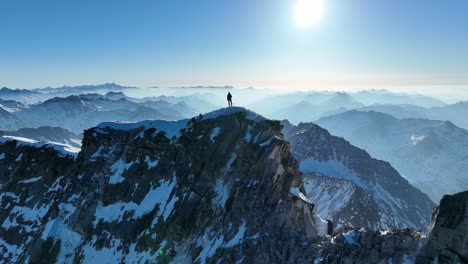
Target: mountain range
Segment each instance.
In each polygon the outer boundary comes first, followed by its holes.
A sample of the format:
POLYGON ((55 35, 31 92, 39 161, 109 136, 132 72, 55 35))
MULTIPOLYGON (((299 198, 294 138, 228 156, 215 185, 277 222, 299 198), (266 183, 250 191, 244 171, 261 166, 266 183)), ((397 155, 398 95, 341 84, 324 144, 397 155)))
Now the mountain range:
POLYGON ((4 87, 0 89, 0 98, 4 100, 12 100, 20 102, 26 104, 32 104, 40 102, 55 97, 64 97, 72 95, 76 95, 88 93, 105 93, 113 91, 114 92, 127 92, 138 88, 134 87, 129 87, 123 86, 113 83, 104 83, 106 84, 94 85, 66 86, 59 87, 55 88, 49 87, 44 88, 24 89, 15 89, 4 87))
POLYGON ((182 119, 196 115, 199 111, 194 109, 183 101, 176 103, 171 103, 163 101, 138 100, 132 101, 122 93, 114 93, 104 95, 98 94, 90 94, 74 95, 66 97, 55 97, 47 100, 41 103, 28 105, 9 100, 0 100, 0 117, 5 120, 0 125, 0 130, 14 130, 26 127, 52 126, 65 128, 75 133, 81 133, 85 129, 96 125, 105 121, 138 121, 157 118, 157 119, 174 120, 182 119))
POLYGON ((403 104, 405 105, 391 105, 387 104, 379 105, 373 105, 361 108, 356 110, 365 111, 373 111, 385 113, 392 115, 398 118, 421 118, 435 120, 446 120, 450 121, 456 125, 465 129, 468 129, 468 120, 466 117, 468 114, 468 101, 462 101, 457 103, 443 106, 431 107, 421 107, 413 105, 403 104))
POLYGON ((389 162, 415 186, 430 196, 433 201, 437 202, 446 194, 453 194, 468 189, 468 131, 455 125, 449 121, 442 121, 422 119, 399 119, 387 114, 375 112, 350 111, 345 113, 320 119, 316 123, 325 128, 335 135, 343 137, 355 145, 367 150, 372 156, 389 162))

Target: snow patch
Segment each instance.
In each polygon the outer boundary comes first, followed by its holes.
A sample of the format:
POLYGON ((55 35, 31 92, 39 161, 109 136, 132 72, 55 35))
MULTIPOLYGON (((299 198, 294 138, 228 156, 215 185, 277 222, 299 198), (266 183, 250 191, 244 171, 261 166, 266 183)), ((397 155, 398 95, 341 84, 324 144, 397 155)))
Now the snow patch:
POLYGON ((228 107, 226 108, 222 108, 206 114, 203 117, 203 119, 214 119, 221 116, 226 116, 235 114, 236 113, 243 112, 247 113, 246 118, 255 122, 260 122, 266 120, 264 117, 254 112, 242 107, 228 107))
POLYGON ((231 167, 233 163, 236 159, 237 158, 237 154, 235 153, 233 153, 231 157, 227 163, 226 164, 224 168, 223 176, 224 174, 225 176, 231 167))
POLYGON ((167 204, 164 208, 163 215, 162 213, 163 219, 165 222, 173 210, 175 204, 179 199, 175 194, 170 201, 167 204))
POLYGON ((339 161, 334 159, 326 161, 319 161, 314 158, 308 158, 300 162, 299 169, 303 172, 310 172, 331 177, 348 180, 352 182, 362 188, 366 190, 368 189, 366 185, 358 176, 355 171, 348 169, 343 163, 339 161))
POLYGON ((213 139, 217 137, 218 136, 220 132, 220 128, 218 127, 216 127, 216 129, 215 127, 210 135, 210 140, 213 141, 213 139))
POLYGON ((354 239, 355 235, 355 231, 353 230, 349 231, 347 233, 343 233, 343 235, 347 244, 353 245, 357 245, 356 241, 354 239))
POLYGON ((49 237, 53 238, 55 242, 61 239, 60 250, 57 256, 56 263, 72 263, 73 261, 75 251, 79 246, 82 239, 81 235, 68 228, 62 219, 55 219, 48 222, 45 227, 42 233, 41 238, 42 240, 46 240, 49 237))
POLYGON ((102 129, 108 127, 115 130, 119 130, 128 131, 134 129, 143 127, 146 130, 151 128, 155 128, 157 133, 161 131, 165 132, 167 138, 172 138, 173 136, 180 137, 180 129, 186 127, 188 120, 184 119, 185 120, 174 121, 154 120, 150 120, 133 123, 125 122, 105 122, 98 125, 97 127, 102 129))
POLYGON ((122 177, 122 173, 132 166, 135 162, 135 161, 128 163, 123 162, 125 161, 119 160, 118 161, 114 163, 111 167, 112 174, 113 173, 114 173, 109 179, 109 184, 116 184, 124 181, 125 179, 126 178, 122 177))
POLYGON ((416 145, 421 142, 426 138, 428 137, 424 135, 412 135, 411 138, 411 143, 414 145, 416 145))
POLYGON ((35 178, 31 178, 26 180, 22 180, 17 183, 27 183, 25 184, 30 183, 36 182, 42 179, 41 177, 37 177, 35 178))
POLYGON ((118 250, 122 247, 122 243, 120 239, 115 239, 110 240, 111 242, 110 248, 104 247, 98 251, 94 246, 97 240, 97 236, 93 234, 92 240, 82 248, 83 259, 83 263, 121 263, 122 258, 125 256, 124 252, 118 250))
POLYGON ((247 143, 249 143, 252 137, 251 130, 251 126, 249 125, 246 133, 244 139, 247 143))
POLYGON ((245 231, 246 231, 246 227, 245 220, 239 228, 238 231, 234 237, 223 246, 224 248, 228 248, 232 247, 241 243, 244 237, 245 231))
POLYGON ((298 198, 299 198, 305 202, 311 204, 313 204, 299 189, 298 187, 291 187, 290 192, 293 195, 298 198))
POLYGON ((21 161, 23 156, 23 152, 22 154, 21 152, 15 160, 17 162, 21 161))
MULTIPOLYGON (((105 206, 100 203, 96 209, 95 216, 95 221, 92 223, 95 225, 102 219, 104 222, 123 221, 123 216, 127 213, 133 212, 131 219, 137 219, 154 209, 156 205, 160 205, 160 210, 158 211, 158 215, 155 220, 161 216, 163 212, 162 208, 165 207, 171 194, 173 189, 177 183, 175 175, 171 180, 161 180, 159 187, 152 188, 146 195, 144 199, 138 204, 132 201, 126 203, 124 202, 119 202, 105 206)), ((169 208, 164 209, 168 212, 168 210, 173 208, 169 208)))
POLYGON ((213 200, 213 201, 217 206, 225 208, 224 207, 226 202, 229 197, 230 193, 228 186, 225 185, 222 178, 221 178, 217 180, 216 185, 214 189, 216 193, 216 195, 213 200))
POLYGON ((328 225, 326 220, 322 219, 320 215, 316 214, 314 216, 315 223, 318 233, 319 236, 326 236, 328 233, 328 225))
POLYGON ((150 156, 145 156, 145 162, 147 163, 148 169, 150 169, 156 167, 158 164, 158 159, 154 160, 156 161, 151 161, 149 157, 150 156))
POLYGON ((199 255, 195 261, 196 262, 202 263, 206 263, 208 259, 212 257, 216 252, 219 248, 221 248, 224 242, 224 235, 222 234, 213 234, 209 229, 207 230, 206 230, 203 236, 197 240, 197 246, 198 246, 202 247, 202 251, 199 254, 199 255))
POLYGON ((264 141, 264 142, 258 145, 261 147, 263 147, 269 145, 274 137, 270 137, 269 139, 264 141))

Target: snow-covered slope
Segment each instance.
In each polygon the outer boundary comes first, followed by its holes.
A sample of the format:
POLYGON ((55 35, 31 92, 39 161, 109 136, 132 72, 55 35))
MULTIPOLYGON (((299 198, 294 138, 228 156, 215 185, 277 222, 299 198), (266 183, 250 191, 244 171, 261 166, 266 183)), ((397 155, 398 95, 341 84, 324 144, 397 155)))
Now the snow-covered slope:
POLYGON ((384 230, 391 228, 413 227, 423 229, 429 222, 433 204, 428 197, 410 184, 387 162, 374 159, 363 150, 353 146, 343 139, 331 135, 324 129, 314 124, 308 123, 301 123, 297 126, 289 129, 285 137, 290 142, 293 155, 300 163, 299 168, 304 173, 303 178, 308 197, 318 206, 318 210, 322 218, 330 219, 339 227, 347 226, 362 227, 384 230))
POLYGON ((405 177, 415 186, 430 196, 433 201, 439 201, 444 194, 452 194, 468 189, 468 131, 458 127, 448 121, 441 121, 422 119, 399 119, 383 113, 373 112, 350 111, 342 114, 321 119, 316 122, 336 135, 344 137, 353 144, 366 150, 374 157, 388 161, 405 177))
MULTIPOLYGON (((4 135, 0 137, 0 143, 12 142, 19 146, 25 145, 40 149, 43 148, 50 148, 55 150, 63 156, 70 155, 76 157, 81 148, 75 147, 65 144, 54 142, 42 141, 38 141, 28 138, 13 136, 4 135)), ((21 160, 22 156, 23 155, 19 155, 16 160, 17 161, 21 160)))
POLYGON ((81 148, 81 143, 82 137, 74 133, 63 128, 58 127, 54 127, 42 126, 44 127, 32 128, 23 128, 16 131, 0 131, 0 135, 27 138, 35 141, 39 141, 67 145, 74 148, 81 148))
POLYGON ((20 127, 24 127, 25 126, 25 122, 24 122, 17 117, 16 118, 15 114, 8 111, 4 108, 0 107, 0 129, 7 130, 14 130, 20 127))

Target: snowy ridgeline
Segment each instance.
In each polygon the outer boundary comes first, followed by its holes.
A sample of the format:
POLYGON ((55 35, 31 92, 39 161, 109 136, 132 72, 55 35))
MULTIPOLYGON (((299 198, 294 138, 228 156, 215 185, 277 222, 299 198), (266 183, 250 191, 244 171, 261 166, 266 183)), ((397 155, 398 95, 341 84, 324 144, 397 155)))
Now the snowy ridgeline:
MULTIPOLYGON (((98 125, 97 127, 102 129, 106 127, 117 130, 122 130, 126 131, 137 128, 142 127, 146 129, 154 128, 158 131, 162 131, 166 132, 167 137, 170 138, 173 136, 180 137, 180 129, 186 127, 189 119, 185 119, 177 121, 152 120, 148 120, 139 122, 105 122, 98 125)), ((214 119, 222 116, 226 116, 234 114, 240 112, 246 112, 246 118, 253 121, 258 122, 262 121, 266 119, 260 115, 252 111, 246 109, 242 107, 231 107, 227 108, 224 108, 202 115, 202 119, 214 119)), ((198 116, 193 117, 198 119, 198 116)), ((217 135, 212 135, 213 137, 217 135)))
POLYGON ((61 143, 46 141, 48 142, 39 141, 27 138, 22 137, 10 136, 1 136, 0 139, 0 143, 3 143, 9 141, 15 141, 18 146, 23 145, 31 146, 33 147, 40 148, 44 147, 53 149, 60 153, 63 156, 70 155, 76 157, 80 149, 73 146, 61 143))

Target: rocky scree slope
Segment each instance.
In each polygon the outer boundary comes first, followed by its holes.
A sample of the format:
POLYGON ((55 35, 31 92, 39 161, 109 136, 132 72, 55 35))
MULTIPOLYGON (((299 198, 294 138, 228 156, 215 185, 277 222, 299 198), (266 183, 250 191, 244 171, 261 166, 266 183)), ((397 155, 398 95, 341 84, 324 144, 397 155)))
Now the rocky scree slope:
POLYGON ((28 262, 85 263, 94 262, 131 263, 156 262, 193 263, 235 262, 262 263, 311 262, 314 255, 310 246, 319 233, 313 214, 314 207, 303 194, 305 192, 298 167, 290 152, 288 143, 281 138, 281 127, 279 122, 267 120, 241 109, 211 113, 204 118, 178 122, 148 121, 137 124, 105 124, 85 131, 82 149, 76 158, 62 155, 47 147, 38 148, 9 141, 0 144, 0 224, 0 257, 5 262, 28 262))

